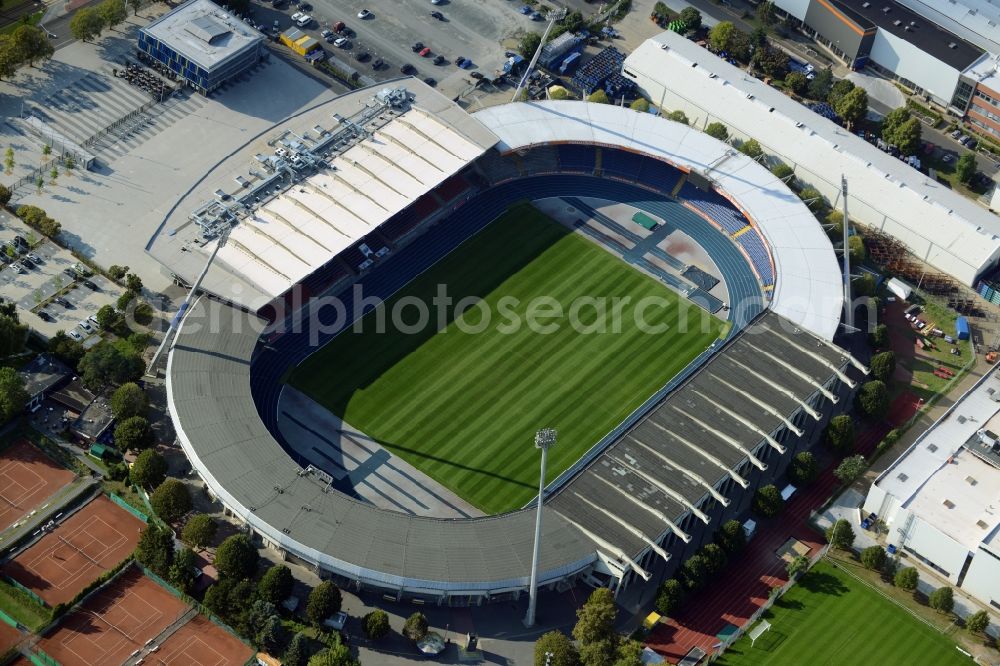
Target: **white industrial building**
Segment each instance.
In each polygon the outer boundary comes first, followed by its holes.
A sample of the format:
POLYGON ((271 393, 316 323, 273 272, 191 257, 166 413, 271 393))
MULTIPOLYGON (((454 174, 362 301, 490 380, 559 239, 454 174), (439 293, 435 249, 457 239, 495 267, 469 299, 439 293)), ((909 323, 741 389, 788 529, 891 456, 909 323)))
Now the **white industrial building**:
POLYGON ((684 111, 693 126, 703 129, 709 123, 719 121, 728 127, 730 136, 740 141, 754 137, 769 155, 792 166, 798 179, 813 186, 834 205, 839 205, 841 176, 848 178, 850 217, 868 227, 877 229, 898 238, 917 258, 971 286, 982 276, 994 268, 1000 256, 1000 218, 825 118, 676 33, 665 32, 647 41, 626 58, 622 73, 636 81, 641 92, 660 108, 684 111))
POLYGON ((890 529, 886 541, 984 603, 1000 610, 1000 444, 997 440, 1000 429, 1000 383, 995 370, 987 375, 914 443, 871 487, 863 506, 865 515, 875 514, 890 529))

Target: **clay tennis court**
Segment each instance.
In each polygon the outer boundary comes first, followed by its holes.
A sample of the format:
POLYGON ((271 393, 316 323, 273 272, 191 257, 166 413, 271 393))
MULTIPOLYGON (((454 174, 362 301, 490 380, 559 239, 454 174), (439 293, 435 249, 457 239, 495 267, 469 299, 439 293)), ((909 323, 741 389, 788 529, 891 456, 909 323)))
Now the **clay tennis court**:
POLYGON ((0 530, 5 530, 33 510, 38 508, 43 502, 73 480, 75 474, 57 464, 26 439, 21 439, 0 452, 0 530))
POLYGON ((19 642, 26 635, 4 622, 0 622, 0 654, 4 653, 19 642))
POLYGON ((166 639, 159 648, 145 657, 143 664, 159 666, 243 666, 254 653, 253 650, 227 631, 216 625, 202 615, 198 615, 166 639))
POLYGON ((40 648, 63 666, 90 666, 123 663, 133 653, 159 634, 189 610, 186 605, 133 567, 127 571, 112 584, 87 600, 85 604, 68 614, 56 629, 40 641, 40 648))
POLYGON ((72 600, 79 591, 127 557, 134 549, 145 524, 103 495, 99 495, 2 567, 2 572, 35 593, 51 606, 72 600))

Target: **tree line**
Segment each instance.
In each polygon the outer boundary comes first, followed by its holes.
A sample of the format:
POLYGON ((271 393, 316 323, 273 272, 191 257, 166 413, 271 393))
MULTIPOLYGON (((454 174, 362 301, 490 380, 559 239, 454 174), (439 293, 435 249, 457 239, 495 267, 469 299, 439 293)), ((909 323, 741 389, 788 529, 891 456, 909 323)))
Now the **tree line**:
POLYGON ((17 69, 23 65, 34 66, 36 62, 49 58, 53 55, 54 49, 45 32, 35 26, 25 24, 18 27, 10 34, 0 34, 0 79, 12 76, 17 69))

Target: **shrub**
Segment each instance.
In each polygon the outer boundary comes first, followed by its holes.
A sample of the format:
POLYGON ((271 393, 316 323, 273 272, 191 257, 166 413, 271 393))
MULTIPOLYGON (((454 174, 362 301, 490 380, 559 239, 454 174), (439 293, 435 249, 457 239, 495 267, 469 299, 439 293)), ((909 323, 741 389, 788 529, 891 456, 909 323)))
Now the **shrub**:
POLYGON ((878 324, 872 332, 870 338, 871 346, 877 349, 883 349, 887 347, 889 343, 889 338, 888 329, 886 324, 878 324))
POLYGON ((307 617, 313 624, 318 626, 325 619, 340 611, 342 603, 342 596, 340 591, 332 581, 324 581, 315 587, 310 593, 307 601, 306 610, 307 617))
POLYGON ((644 113, 649 111, 650 104, 646 99, 642 98, 638 98, 630 104, 630 108, 636 111, 644 113))
POLYGON ((607 104, 611 103, 607 95, 604 90, 598 89, 592 93, 587 97, 587 101, 595 103, 607 104))
POLYGON ((684 111, 676 110, 668 114, 667 118, 672 121, 688 125, 690 124, 690 122, 684 111))
POLYGON ((725 551, 731 555, 737 554, 743 550, 746 544, 746 534, 741 523, 737 520, 731 519, 723 524, 714 537, 715 542, 719 544, 725 551))
POLYGON ((832 418, 827 426, 825 439, 830 446, 835 450, 841 453, 853 451, 855 443, 855 434, 854 423, 850 416, 846 415, 839 415, 832 418))
POLYGON ((387 613, 379 608, 365 615, 362 619, 363 629, 365 634, 369 639, 376 640, 381 639, 389 633, 390 629, 389 621, 387 613))
POLYGON ((889 406, 889 400, 887 388, 884 382, 877 380, 873 380, 864 383, 858 393, 858 405, 863 412, 868 415, 874 417, 883 417, 888 412, 889 406))
POLYGON ((905 591, 912 591, 916 590, 919 579, 919 574, 916 568, 912 567, 907 567, 897 571, 894 576, 894 585, 905 591))
POLYGON ((192 502, 189 489, 184 483, 176 479, 167 479, 150 495, 150 504, 159 517, 170 524, 175 521, 191 510, 192 502))
POLYGON ((776 164, 771 170, 772 174, 776 177, 783 180, 794 174, 794 171, 792 167, 782 162, 783 163, 776 164))
POLYGON ((847 486, 863 475, 867 467, 867 462, 863 455, 855 455, 843 459, 834 471, 834 475, 843 483, 847 486))
POLYGON ((705 129, 705 133, 721 141, 727 141, 729 138, 728 128, 720 122, 711 122, 705 129))
POLYGON ((885 351, 874 355, 871 359, 870 364, 871 376, 875 379, 885 382, 890 380, 895 370, 896 364, 896 358, 893 351, 885 351))
POLYGON ((290 569, 284 565, 277 565, 268 569, 262 577, 258 585, 258 592, 261 598, 276 605, 278 605, 290 596, 293 586, 294 581, 290 569))
POLYGON ((941 613, 949 613, 953 610, 954 602, 953 591, 951 587, 945 586, 933 591, 928 598, 928 602, 931 607, 941 613))
POLYGON ((739 148, 740 151, 753 159, 757 159, 763 155, 763 150, 756 139, 749 139, 741 144, 739 148))
POLYGON ((410 615, 405 622, 402 633, 403 635, 413 641, 418 641, 425 637, 428 632, 429 625, 426 616, 422 613, 418 611, 410 615))
POLYGON ((807 557, 799 555, 792 559, 788 564, 786 568, 788 574, 790 578, 795 578, 809 569, 809 560, 807 557))
POLYGON ((211 544, 215 536, 217 529, 217 525, 215 521, 211 516, 204 514, 195 514, 190 517, 182 530, 181 537, 184 542, 196 548, 204 548, 211 544))
POLYGON ((818 470, 815 459, 812 453, 805 451, 795 455, 792 460, 788 470, 788 476, 790 481, 799 486, 807 486, 815 480, 818 474, 818 470))
POLYGON ((793 92, 800 95, 804 93, 808 86, 808 80, 805 75, 800 72, 791 72, 784 79, 786 86, 793 92))
POLYGON ((766 517, 773 517, 778 515, 782 510, 784 506, 784 501, 779 491, 776 486, 772 484, 768 484, 758 489, 754 498, 754 507, 757 512, 766 517))
POLYGON ((560 631, 554 630, 544 634, 536 641, 534 651, 534 662, 536 666, 577 666, 579 662, 579 656, 575 647, 568 637, 560 631))
POLYGON ((855 539, 855 534, 852 527, 848 521, 844 519, 838 519, 831 527, 826 530, 826 538, 832 547, 843 550, 847 550, 851 548, 855 539))
POLYGON ((886 560, 886 552, 881 546, 873 545, 862 550, 860 557, 861 563, 867 568, 874 571, 878 571, 882 569, 886 560))
POLYGON ((965 623, 966 629, 972 633, 979 634, 984 633, 990 623, 990 619, 989 614, 985 611, 981 610, 968 616, 965 623))
POLYGON ((677 580, 672 578, 665 581, 660 587, 657 594, 655 605, 658 612, 665 616, 672 616, 678 609, 683 602, 685 595, 685 591, 683 585, 677 580))

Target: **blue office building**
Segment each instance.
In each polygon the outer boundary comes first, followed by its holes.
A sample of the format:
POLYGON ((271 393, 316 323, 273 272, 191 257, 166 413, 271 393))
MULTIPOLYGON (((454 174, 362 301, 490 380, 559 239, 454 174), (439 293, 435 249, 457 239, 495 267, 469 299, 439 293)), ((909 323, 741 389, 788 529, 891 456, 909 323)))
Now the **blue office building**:
POLYGON ((267 57, 265 38, 258 30, 225 11, 210 0, 190 0, 139 30, 138 50, 168 67, 191 86, 204 94, 208 94, 223 84, 251 68, 267 57))

